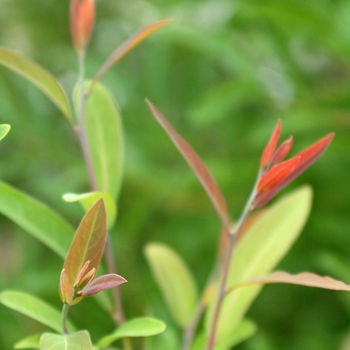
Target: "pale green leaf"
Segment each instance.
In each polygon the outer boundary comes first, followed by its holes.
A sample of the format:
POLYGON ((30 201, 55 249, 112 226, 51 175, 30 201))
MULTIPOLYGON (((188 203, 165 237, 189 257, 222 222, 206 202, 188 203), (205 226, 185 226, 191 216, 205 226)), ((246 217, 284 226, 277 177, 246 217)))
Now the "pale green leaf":
POLYGON ((165 245, 156 243, 146 245, 145 254, 154 276, 162 292, 168 307, 177 323, 184 328, 192 319, 194 310, 197 303, 197 297, 198 295, 196 285, 193 276, 183 260, 172 249, 165 245))
POLYGON ((41 337, 40 342, 40 350, 93 350, 92 345, 90 335, 87 331, 81 331, 66 335, 61 335, 48 333, 44 333, 41 337))
POLYGON ((71 122, 71 113, 68 101, 64 91, 56 79, 48 72, 36 63, 29 59, 14 51, 4 47, 0 47, 0 63, 33 83, 35 85, 58 107, 68 120, 71 122))
POLYGON ((14 349, 39 349, 40 345, 40 340, 41 334, 36 334, 27 337, 21 340, 14 345, 14 349))
MULTIPOLYGON (((245 280, 270 272, 280 261, 285 256, 300 233, 306 221, 310 211, 311 205, 312 191, 310 187, 305 186, 282 198, 272 206, 255 221, 239 242, 235 250, 231 264, 227 284, 228 287, 245 280)), ((217 342, 227 338, 237 326, 253 301, 261 289, 261 285, 255 285, 235 290, 225 297, 222 307, 217 327, 217 342)), ((214 297, 208 309, 206 320, 206 330, 209 331, 215 299, 214 297)))
POLYGON ((113 333, 102 338, 98 343, 98 347, 107 347, 115 341, 121 338, 130 337, 147 337, 156 335, 161 333, 165 330, 166 326, 163 321, 149 317, 140 317, 128 321, 123 324, 113 333))
POLYGON ((111 94, 107 88, 98 82, 94 86, 86 102, 85 115, 84 122, 89 150, 92 158, 92 164, 97 183, 97 190, 103 192, 108 193, 115 199, 119 192, 121 184, 124 152, 122 125, 119 110, 111 94))
POLYGON ((74 233, 74 229, 59 215, 42 203, 5 183, 0 181, 0 213, 4 215, 10 219, 23 229, 43 243, 63 258, 64 258, 70 246, 74 233))
POLYGON ((10 125, 8 124, 1 124, 0 127, 0 140, 4 138, 6 136, 10 129, 10 125))
MULTIPOLYGON (((243 319, 238 325, 227 337, 222 339, 216 346, 215 344, 214 350, 228 350, 245 341, 250 338, 256 333, 257 329, 256 324, 252 321, 248 319, 243 319)), ((205 334, 200 334, 196 339, 191 348, 191 350, 202 350, 206 348, 207 338, 205 334)))
MULTIPOLYGON (((5 290, 0 293, 0 302, 4 305, 29 317, 35 320, 60 333, 62 332, 62 328, 61 313, 53 307, 44 301, 35 296, 22 292, 14 290, 5 290)), ((69 326, 72 330, 74 327, 70 322, 69 326)))
POLYGON ((117 207, 115 201, 109 193, 97 192, 91 192, 87 193, 80 194, 70 193, 66 193, 61 197, 67 202, 74 202, 79 201, 85 211, 87 211, 99 198, 103 198, 105 203, 107 215, 108 228, 112 227, 115 221, 117 211, 117 207))

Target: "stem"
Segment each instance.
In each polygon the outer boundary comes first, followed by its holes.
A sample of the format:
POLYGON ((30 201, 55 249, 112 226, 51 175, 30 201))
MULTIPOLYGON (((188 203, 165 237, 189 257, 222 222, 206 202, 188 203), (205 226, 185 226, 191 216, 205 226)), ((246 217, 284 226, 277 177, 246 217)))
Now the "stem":
POLYGON ((231 263, 235 245, 237 241, 237 238, 239 235, 245 222, 252 210, 252 205, 254 201, 257 192, 256 188, 259 180, 261 176, 261 169, 258 174, 257 179, 254 186, 249 198, 247 202, 236 226, 235 227, 233 232, 229 234, 229 240, 226 252, 222 269, 222 274, 220 282, 219 287, 216 304, 215 304, 213 317, 210 329, 208 342, 207 345, 207 350, 211 350, 214 348, 216 335, 216 330, 219 318, 220 311, 226 291, 226 285, 231 263))
MULTIPOLYGON (((85 125, 85 112, 86 102, 92 90, 85 91, 85 87, 83 86, 85 77, 85 51, 79 57, 79 68, 78 87, 79 89, 77 117, 78 125, 76 131, 80 141, 89 179, 90 187, 92 191, 97 191, 98 189, 97 181, 93 166, 92 158, 88 143, 85 125)), ((125 317, 122 305, 121 297, 118 286, 111 290, 112 298, 114 302, 114 306, 110 313, 116 324, 121 324, 125 322, 125 317)), ((115 262, 110 236, 108 234, 105 249, 105 257, 109 273, 116 273, 115 262)), ((131 342, 129 338, 123 338, 123 342, 125 350, 129 350, 132 349, 131 342)))
POLYGON ((63 333, 65 334, 69 334, 70 332, 67 326, 67 319, 69 308, 70 306, 68 304, 64 303, 63 305, 62 312, 62 323, 63 333))

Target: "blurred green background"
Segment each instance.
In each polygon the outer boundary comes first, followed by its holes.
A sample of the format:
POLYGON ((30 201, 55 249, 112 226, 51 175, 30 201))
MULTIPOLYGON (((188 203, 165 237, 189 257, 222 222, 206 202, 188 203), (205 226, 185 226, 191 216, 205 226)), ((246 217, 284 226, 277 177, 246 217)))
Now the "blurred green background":
MULTIPOLYGON (((220 224, 210 203, 190 169, 153 118, 144 101, 147 97, 164 113, 178 131, 189 141, 209 167, 226 197, 233 217, 238 217, 256 176, 260 154, 278 118, 283 120, 282 138, 294 136, 294 154, 332 130, 336 132, 336 137, 326 153, 291 185, 284 192, 305 183, 311 184, 315 191, 313 210, 304 232, 279 267, 294 273, 307 270, 341 279, 350 284, 350 151, 350 0, 266 0, 166 0, 98 0, 97 4, 97 21, 87 60, 87 71, 91 77, 112 50, 144 25, 163 18, 174 18, 174 22, 137 47, 105 76, 103 81, 112 91, 121 109, 125 131, 126 153, 124 183, 119 202, 119 217, 113 236, 119 271, 129 282, 121 288, 128 317, 151 313, 171 322, 163 309, 163 302, 144 259, 143 248, 147 242, 156 241, 168 243, 185 258, 198 278, 198 285, 202 287, 214 259, 220 224)), ((88 191, 88 183, 78 142, 63 117, 48 99, 27 81, 0 67, 0 122, 12 124, 12 130, 0 146, 0 178, 46 202, 77 225, 83 213, 77 204, 65 204, 61 199, 62 193, 88 191)), ((235 349, 241 350, 321 350, 340 349, 350 330, 350 294, 295 286, 266 286, 248 314, 260 327, 255 337, 235 349)), ((70 93, 77 78, 77 64, 69 33, 68 0, 0 0, 0 44, 18 51, 38 62, 54 74, 70 93)), ((0 288, 15 288, 34 293, 61 308, 57 290, 62 261, 46 248, 2 216, 0 226, 0 288)), ((0 349, 9 349, 22 337, 44 329, 36 323, 0 305, 0 349)), ((87 327, 95 338, 114 327, 92 298, 72 309, 72 317, 82 328, 87 327), (87 306, 91 316, 80 315, 87 306)))

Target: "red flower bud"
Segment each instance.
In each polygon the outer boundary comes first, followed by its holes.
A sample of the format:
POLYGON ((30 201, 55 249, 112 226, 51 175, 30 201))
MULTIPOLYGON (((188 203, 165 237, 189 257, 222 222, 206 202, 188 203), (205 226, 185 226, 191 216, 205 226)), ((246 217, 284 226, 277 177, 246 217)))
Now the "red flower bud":
POLYGON ((82 54, 85 50, 86 46, 90 39, 92 30, 94 23, 95 12, 94 7, 94 0, 71 0, 70 12, 71 30, 72 38, 74 47, 78 53, 78 54, 82 54))

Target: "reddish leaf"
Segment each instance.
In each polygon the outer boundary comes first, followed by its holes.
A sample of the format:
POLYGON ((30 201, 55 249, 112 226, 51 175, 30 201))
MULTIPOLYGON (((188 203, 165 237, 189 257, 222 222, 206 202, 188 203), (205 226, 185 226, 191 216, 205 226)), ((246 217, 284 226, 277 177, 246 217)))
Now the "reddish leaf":
POLYGON ((94 295, 102 291, 116 287, 123 283, 128 282, 124 278, 116 274, 107 274, 99 277, 94 280, 85 286, 82 291, 82 296, 85 297, 94 295))
POLYGON ((294 275, 288 273, 283 271, 276 271, 267 275, 254 278, 246 281, 240 282, 230 287, 229 290, 232 290, 238 287, 253 284, 260 284, 283 283, 294 284, 306 286, 333 290, 350 291, 350 286, 341 281, 336 280, 327 276, 320 276, 313 273, 308 272, 304 272, 294 275))
POLYGON ((215 208, 219 217, 225 228, 228 232, 230 230, 231 226, 230 220, 228 216, 226 202, 216 182, 203 162, 192 148, 172 127, 165 118, 155 107, 151 102, 147 101, 148 104, 154 116, 161 126, 162 126, 178 149, 191 167, 204 188, 215 208))
POLYGON ((156 31, 168 24, 173 20, 169 19, 164 19, 166 20, 161 20, 151 24, 143 28, 132 37, 126 41, 111 54, 99 70, 95 76, 92 82, 91 86, 95 84, 112 66, 129 52, 133 48, 156 31))
MULTIPOLYGON (((83 268, 88 273, 92 270, 98 268, 103 252, 107 236, 106 212, 102 197, 90 208, 83 218, 77 230, 70 248, 64 263, 64 268, 66 276, 72 289, 78 283, 77 278, 78 276, 82 275, 81 271, 83 268), (89 260, 88 271, 87 271, 85 263, 89 260)), ((84 277, 82 276, 79 280, 80 280, 84 277)))
POLYGON ((289 183, 299 175, 303 171, 319 158, 326 149, 331 142, 334 137, 335 133, 330 133, 297 155, 301 157, 301 159, 299 163, 292 173, 288 177, 286 180, 287 183, 289 183))
POLYGON ((258 192, 265 192, 271 189, 277 185, 289 174, 293 171, 299 162, 302 157, 298 156, 290 159, 275 166, 266 173, 262 177, 258 183, 257 188, 258 192))
POLYGON ((267 145, 265 148, 260 161, 261 168, 265 168, 269 163, 275 151, 279 137, 281 129, 281 122, 279 119, 278 121, 273 132, 267 145))
POLYGON ((293 138, 291 135, 291 137, 283 142, 278 148, 274 154, 271 160, 271 163, 272 165, 277 164, 283 161, 289 152, 292 146, 293 142, 293 138))

